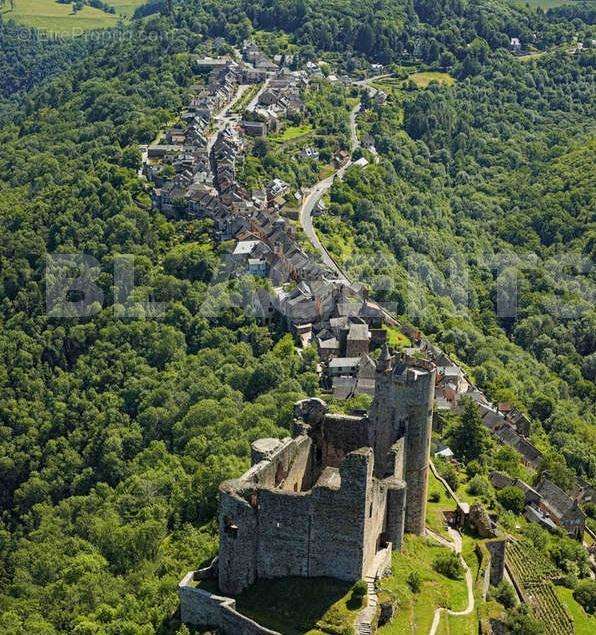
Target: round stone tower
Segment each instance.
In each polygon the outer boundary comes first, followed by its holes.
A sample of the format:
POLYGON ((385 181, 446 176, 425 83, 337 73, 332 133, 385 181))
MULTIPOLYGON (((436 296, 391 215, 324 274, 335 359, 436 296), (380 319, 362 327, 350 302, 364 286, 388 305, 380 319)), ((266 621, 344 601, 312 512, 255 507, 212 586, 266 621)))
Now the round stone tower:
POLYGON ((380 478, 394 476, 405 479, 407 488, 404 531, 420 535, 424 533, 432 427, 432 418, 436 369, 431 362, 407 356, 392 357, 386 345, 381 354, 377 368, 375 396, 370 413, 369 441, 375 452, 375 475, 380 478), (399 439, 404 439, 403 474, 395 474, 395 453, 390 452, 399 439))

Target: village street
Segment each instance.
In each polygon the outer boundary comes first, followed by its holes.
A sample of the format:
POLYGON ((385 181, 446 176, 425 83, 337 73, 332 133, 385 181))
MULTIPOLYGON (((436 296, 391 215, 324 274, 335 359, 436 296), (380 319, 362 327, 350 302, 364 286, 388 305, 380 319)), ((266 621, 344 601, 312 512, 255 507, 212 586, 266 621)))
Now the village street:
POLYGON ((300 222, 304 232, 311 243, 321 256, 323 263, 335 272, 338 279, 345 283, 349 284, 349 280, 319 240, 312 222, 312 215, 314 210, 324 195, 332 186, 336 177, 341 178, 347 169, 352 165, 351 159, 348 163, 332 175, 319 182, 313 187, 303 203, 300 213, 300 222))
POLYGON ((238 125, 240 121, 240 115, 232 112, 232 110, 235 104, 250 87, 250 85, 242 84, 238 86, 237 91, 231 102, 226 105, 220 112, 216 114, 213 120, 214 127, 213 132, 209 135, 206 149, 208 153, 210 153, 215 143, 220 132, 229 127, 234 127, 238 125))

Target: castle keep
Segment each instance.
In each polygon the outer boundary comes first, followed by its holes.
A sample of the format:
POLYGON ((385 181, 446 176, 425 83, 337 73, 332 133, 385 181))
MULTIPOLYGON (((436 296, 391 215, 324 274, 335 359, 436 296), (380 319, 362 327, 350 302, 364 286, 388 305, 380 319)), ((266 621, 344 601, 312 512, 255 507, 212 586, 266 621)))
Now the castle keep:
POLYGON ((394 358, 385 347, 378 363, 374 401, 369 414, 348 415, 328 413, 326 403, 316 398, 296 403, 293 436, 284 440, 262 439, 253 444, 251 468, 239 479, 221 484, 219 510, 220 548, 218 564, 219 589, 222 593, 236 596, 259 578, 329 576, 353 582, 365 576, 373 565, 376 553, 390 545, 395 551, 400 549, 404 531, 422 535, 424 529, 435 376, 434 366, 428 361, 404 357, 394 358))

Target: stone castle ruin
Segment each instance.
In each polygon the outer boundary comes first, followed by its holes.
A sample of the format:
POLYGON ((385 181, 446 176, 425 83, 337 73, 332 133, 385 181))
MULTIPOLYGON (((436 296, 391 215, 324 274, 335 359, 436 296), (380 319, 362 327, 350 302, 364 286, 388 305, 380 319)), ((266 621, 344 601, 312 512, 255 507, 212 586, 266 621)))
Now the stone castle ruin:
POLYGON ((350 582, 376 575, 387 566, 390 550, 400 550, 404 532, 423 534, 426 507, 436 367, 428 361, 405 356, 393 357, 385 345, 376 367, 375 396, 370 412, 350 415, 329 413, 326 403, 315 397, 296 403, 292 438, 282 439, 260 439, 252 445, 252 466, 241 478, 221 483, 219 509, 220 550, 218 558, 207 569, 188 573, 179 584, 181 621, 191 624, 214 626, 227 635, 280 635, 253 621, 238 611, 233 598, 260 578, 307 577, 329 576, 350 582), (197 578, 218 577, 219 596, 196 585, 197 578))
POLYGON ((220 487, 219 523, 220 547, 217 569, 220 592, 236 596, 260 578, 329 576, 353 582, 370 574, 377 554, 388 547, 399 551, 404 531, 421 535, 424 530, 435 379, 435 368, 430 362, 406 357, 393 357, 386 346, 377 365, 374 402, 369 414, 347 415, 330 413, 324 401, 314 398, 296 403, 292 438, 258 440, 252 446, 252 467, 239 479, 224 482, 220 487))

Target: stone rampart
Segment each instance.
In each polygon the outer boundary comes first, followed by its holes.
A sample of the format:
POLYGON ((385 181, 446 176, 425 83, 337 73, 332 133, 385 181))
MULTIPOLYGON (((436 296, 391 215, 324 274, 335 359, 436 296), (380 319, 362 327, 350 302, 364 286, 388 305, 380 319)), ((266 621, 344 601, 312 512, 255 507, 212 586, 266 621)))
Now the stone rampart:
POLYGON ((216 595, 202 589, 193 586, 194 572, 189 572, 179 584, 180 614, 183 623, 199 626, 216 627, 225 635, 282 635, 276 631, 265 628, 236 610, 236 602, 232 598, 216 595))

